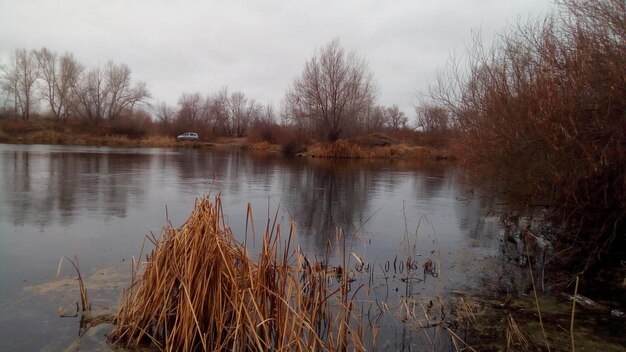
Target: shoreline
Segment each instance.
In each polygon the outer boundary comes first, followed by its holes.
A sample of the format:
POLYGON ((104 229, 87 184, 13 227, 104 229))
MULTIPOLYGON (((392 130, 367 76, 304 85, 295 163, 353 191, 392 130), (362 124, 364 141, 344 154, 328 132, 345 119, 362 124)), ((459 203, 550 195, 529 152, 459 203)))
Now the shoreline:
POLYGON ((94 130, 98 126, 86 126, 62 125, 55 121, 43 120, 31 121, 0 120, 0 143, 30 145, 37 144, 75 146, 96 146, 138 148, 160 148, 213 149, 235 149, 246 150, 256 153, 290 155, 308 158, 348 159, 427 160, 444 161, 453 161, 458 159, 456 153, 450 148, 439 148, 430 146, 410 145, 405 142, 398 142, 381 145, 366 146, 349 140, 340 140, 333 142, 316 142, 307 146, 306 150, 291 154, 286 152, 283 146, 265 141, 252 142, 246 137, 217 137, 211 140, 199 141, 177 141, 174 137, 161 135, 151 135, 134 138, 127 135, 100 132, 85 132, 89 129, 94 130))

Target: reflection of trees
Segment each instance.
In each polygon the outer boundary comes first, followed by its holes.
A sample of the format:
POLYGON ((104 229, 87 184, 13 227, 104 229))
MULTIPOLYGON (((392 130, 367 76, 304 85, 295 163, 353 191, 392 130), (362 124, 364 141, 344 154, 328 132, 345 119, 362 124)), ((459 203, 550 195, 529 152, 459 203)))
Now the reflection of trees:
POLYGON ((451 166, 441 162, 429 162, 427 163, 421 163, 418 170, 415 171, 413 179, 416 195, 422 199, 430 199, 439 195, 445 189, 444 185, 451 182, 447 174, 451 166))
POLYGON ((493 239, 499 229, 498 224, 488 212, 496 210, 496 197, 483 190, 480 184, 468 180, 466 174, 454 166, 445 162, 423 163, 414 173, 413 184, 417 197, 428 202, 437 197, 446 198, 454 196, 457 200, 450 203, 454 208, 454 212, 458 220, 458 228, 466 238, 474 240, 470 243, 476 246, 481 246, 493 239))
POLYGON ((9 208, 15 221, 19 223, 23 223, 23 218, 27 211, 31 206, 31 200, 23 195, 31 192, 31 172, 30 157, 29 153, 15 151, 10 154, 2 154, 2 179, 4 183, 3 189, 15 193, 4 195, 3 200, 9 208))
MULTIPOLYGON (((472 194, 463 191, 463 174, 442 163, 427 164, 398 161, 363 161, 286 158, 274 155, 254 156, 241 152, 188 150, 132 153, 127 150, 101 150, 94 148, 43 149, 32 147, 0 154, 0 175, 3 186, 3 210, 15 224, 31 223, 43 227, 55 222, 70 224, 75 216, 83 210, 114 217, 125 217, 132 201, 141 202, 151 184, 146 180, 152 180, 163 186, 172 185, 176 190, 194 194, 223 191, 227 193, 226 202, 236 205, 224 209, 233 215, 235 225, 245 222, 245 203, 252 202, 256 214, 262 214, 269 198, 283 201, 282 207, 296 218, 298 232, 321 253, 325 251, 328 240, 335 240, 335 230, 340 227, 347 233, 352 233, 388 195, 404 192, 405 185, 413 185, 413 191, 397 195, 399 200, 417 199, 428 207, 454 195, 460 200, 448 202, 458 220, 459 229, 479 245, 490 239, 498 228, 496 223, 485 218, 485 208, 495 208, 495 198, 483 196, 476 185, 472 194), (216 174, 216 185, 211 185, 216 174)), ((378 218, 378 224, 391 220, 378 218)), ((413 209, 406 209, 409 216, 413 209)))
POLYGON ((474 240, 473 245, 478 246, 484 245, 496 236, 500 228, 498 223, 492 215, 497 209, 497 197, 491 192, 487 191, 478 183, 469 181, 466 175, 460 172, 455 172, 451 178, 451 182, 455 185, 458 201, 454 203, 458 220, 459 230, 466 233, 467 238, 474 240))
POLYGON ((283 184, 284 189, 283 194, 288 207, 294 214, 298 225, 299 233, 311 234, 320 254, 325 250, 327 242, 334 239, 335 230, 340 227, 347 233, 354 231, 359 221, 365 217, 364 211, 367 207, 370 191, 374 186, 375 178, 370 171, 361 164, 344 161, 317 160, 313 163, 294 165, 300 170, 292 170, 283 184))
POLYGON ((201 151, 190 149, 183 149, 173 156, 174 162, 177 167, 179 178, 184 182, 196 180, 212 180, 214 175, 218 174, 218 180, 221 178, 222 172, 228 168, 226 167, 229 162, 228 154, 210 151, 201 151))
POLYGON ((151 156, 147 154, 121 153, 75 152, 68 148, 67 152, 40 153, 35 151, 25 150, 0 154, 0 159, 4 189, 9 191, 3 200, 8 208, 12 221, 18 225, 32 223, 43 227, 51 224, 57 215, 61 224, 70 224, 76 211, 84 208, 95 211, 103 210, 106 216, 125 217, 128 206, 129 199, 142 199, 146 187, 142 183, 143 172, 149 167, 151 156))

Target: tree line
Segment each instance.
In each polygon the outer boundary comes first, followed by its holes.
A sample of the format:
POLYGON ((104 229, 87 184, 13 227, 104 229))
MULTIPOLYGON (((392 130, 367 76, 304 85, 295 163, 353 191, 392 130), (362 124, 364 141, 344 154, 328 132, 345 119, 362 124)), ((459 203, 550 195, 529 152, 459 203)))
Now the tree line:
POLYGON ((54 117, 59 120, 66 120, 72 118, 83 119, 97 124, 103 120, 113 121, 132 111, 137 106, 144 103, 151 97, 145 83, 132 81, 130 68, 124 64, 107 63, 88 70, 76 60, 71 53, 58 54, 44 47, 38 50, 17 49, 8 64, 2 66, 2 91, 4 95, 3 110, 11 112, 25 120, 30 119, 35 108, 43 102, 54 117))
POLYGON ((87 70, 71 53, 58 54, 46 48, 35 50, 18 49, 7 63, 1 63, 1 114, 5 117, 18 117, 28 121, 41 108, 60 122, 78 121, 96 124, 117 124, 150 117, 156 133, 173 135, 188 130, 197 131, 206 136, 246 136, 251 129, 280 125, 293 127, 313 137, 332 141, 361 133, 416 128, 409 125, 407 116, 396 104, 388 107, 377 104, 378 87, 365 60, 357 56, 354 52, 348 53, 335 40, 322 48, 306 62, 302 74, 295 78, 278 108, 271 104, 264 105, 247 96, 241 91, 230 91, 227 86, 216 92, 205 95, 199 92, 183 92, 174 106, 161 101, 151 103, 152 97, 145 82, 133 80, 128 65, 110 62, 87 70))

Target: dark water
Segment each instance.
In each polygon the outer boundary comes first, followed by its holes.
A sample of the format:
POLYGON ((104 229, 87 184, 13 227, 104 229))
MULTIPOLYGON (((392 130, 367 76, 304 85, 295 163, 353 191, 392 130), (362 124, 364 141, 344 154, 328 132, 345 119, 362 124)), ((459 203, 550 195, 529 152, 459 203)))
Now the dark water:
MULTIPOLYGON (((258 156, 239 151, 219 151, 6 145, 0 144, 0 319, 0 350, 65 350, 78 334, 78 319, 60 318, 57 309, 78 299, 70 294, 38 294, 26 288, 55 280, 59 258, 78 256, 82 272, 88 274, 103 267, 126 268, 132 256, 138 256, 145 235, 152 231, 157 233, 168 216, 173 225, 180 225, 192 209, 197 196, 221 193, 228 222, 239 235, 244 233, 247 203, 252 203, 257 232, 261 231, 268 217, 273 218, 278 208, 278 219, 286 230, 292 218, 296 223, 296 243, 310 256, 325 256, 330 242, 330 257, 339 255, 336 232, 339 227, 347 234, 349 249, 370 263, 384 263, 408 251, 406 243, 410 238, 412 256, 422 261, 433 259, 440 274, 416 289, 433 296, 473 284, 471 263, 474 258, 497 255, 498 249, 497 235, 500 230, 494 217, 487 215, 496 206, 494 198, 482 196, 479 188, 465 184, 462 172, 451 165, 440 163, 411 163, 396 161, 362 162, 258 156)), ((72 277, 67 265, 62 275, 72 277)))

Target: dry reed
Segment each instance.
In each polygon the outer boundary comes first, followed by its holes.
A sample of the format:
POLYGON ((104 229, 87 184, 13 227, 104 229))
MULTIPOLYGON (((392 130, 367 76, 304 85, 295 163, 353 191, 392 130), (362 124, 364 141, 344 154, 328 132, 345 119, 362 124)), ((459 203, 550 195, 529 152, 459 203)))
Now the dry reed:
POLYGON ((180 350, 250 350, 331 351, 363 348, 358 334, 352 331, 350 322, 353 303, 348 297, 346 270, 339 274, 341 282, 340 287, 333 291, 324 271, 315 271, 302 253, 289 250, 294 227, 292 223, 289 239, 281 243, 280 226, 270 227, 269 221, 263 237, 260 253, 253 260, 243 244, 239 243, 224 222, 220 197, 212 202, 205 197, 197 201, 195 209, 181 229, 166 227, 160 240, 154 240, 155 248, 148 256, 141 277, 133 278, 131 287, 127 289, 116 318, 116 326, 109 336, 109 340, 128 349, 148 345, 167 351, 180 350))
MULTIPOLYGON (((57 277, 59 276, 61 269, 63 261, 66 260, 71 264, 78 276, 77 278, 79 285, 80 296, 81 304, 81 308, 83 313, 91 310, 91 305, 89 301, 87 292, 82 275, 80 271, 78 260, 76 254, 73 260, 66 257, 61 257, 57 269, 57 277)), ((77 310, 78 312, 78 302, 77 304, 77 310)))
POLYGON ((516 321, 510 313, 507 317, 508 326, 506 330, 506 350, 509 351, 514 349, 514 347, 521 350, 527 351, 531 349, 531 344, 528 335, 516 321))
POLYGON ((432 148, 417 146, 410 146, 406 144, 397 144, 385 146, 376 146, 366 147, 351 143, 345 140, 339 140, 332 143, 316 144, 308 149, 307 155, 315 157, 328 158, 366 158, 375 159, 382 158, 387 159, 391 158, 406 159, 454 159, 454 157, 446 151, 432 148))

